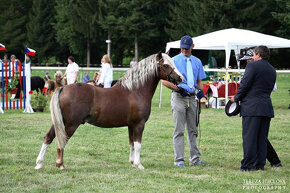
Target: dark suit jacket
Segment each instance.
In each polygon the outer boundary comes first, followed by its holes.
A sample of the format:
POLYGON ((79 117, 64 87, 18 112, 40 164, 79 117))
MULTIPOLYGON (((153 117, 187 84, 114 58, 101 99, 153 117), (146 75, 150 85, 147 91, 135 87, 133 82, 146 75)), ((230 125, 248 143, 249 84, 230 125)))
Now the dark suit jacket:
POLYGON ((242 116, 259 116, 274 117, 274 113, 272 104, 270 96, 276 81, 276 72, 274 68, 268 61, 262 59, 257 61, 251 62, 247 64, 244 75, 237 93, 234 97, 235 101, 241 101, 241 105, 240 114, 242 116))

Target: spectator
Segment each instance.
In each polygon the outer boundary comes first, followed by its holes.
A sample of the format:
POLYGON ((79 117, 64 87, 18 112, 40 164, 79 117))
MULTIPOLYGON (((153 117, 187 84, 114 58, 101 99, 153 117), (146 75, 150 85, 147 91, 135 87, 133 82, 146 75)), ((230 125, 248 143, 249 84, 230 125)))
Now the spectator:
POLYGON ((90 80, 90 77, 88 72, 85 72, 85 74, 83 78, 83 83, 85 83, 90 80))
POLYGON ((5 53, 4 58, 2 62, 5 63, 9 63, 8 55, 6 54, 5 53))
POLYGON ((98 81, 97 85, 103 86, 105 88, 110 88, 113 78, 113 69, 112 64, 108 55, 104 55, 101 61, 102 65, 100 77, 98 81))
POLYGON ((72 84, 77 82, 78 73, 79 69, 79 67, 77 63, 75 63, 75 60, 73 56, 69 56, 68 59, 68 65, 65 73, 62 78, 66 76, 67 80, 67 85, 72 84))
POLYGON ((25 60, 27 61, 25 61, 27 65, 29 63, 31 66, 31 60, 29 56, 27 55, 25 55, 25 60))
POLYGON ((46 81, 51 80, 51 77, 49 76, 49 72, 47 71, 46 70, 44 80, 46 81))
POLYGON ((137 62, 135 58, 136 57, 133 57, 130 63, 130 68, 131 68, 137 64, 137 62))
POLYGON ((20 61, 17 59, 15 55, 11 55, 10 60, 11 68, 14 67, 14 71, 16 71, 16 67, 18 66, 18 70, 20 71, 22 66, 20 65, 22 65, 20 61))

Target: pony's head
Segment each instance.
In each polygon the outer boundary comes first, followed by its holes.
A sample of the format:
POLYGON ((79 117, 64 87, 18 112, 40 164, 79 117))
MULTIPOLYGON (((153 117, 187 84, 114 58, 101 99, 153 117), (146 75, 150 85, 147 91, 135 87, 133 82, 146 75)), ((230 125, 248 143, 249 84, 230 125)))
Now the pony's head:
POLYGON ((61 71, 56 71, 54 75, 54 77, 56 81, 56 82, 61 83, 62 78, 62 74, 63 75, 61 71))
POLYGON ((56 71, 54 75, 55 77, 55 78, 63 75, 61 71, 56 71))
POLYGON ((179 71, 177 69, 174 64, 174 63, 171 58, 166 54, 162 54, 160 51, 156 56, 156 58, 158 66, 158 72, 160 79, 166 80, 171 82, 175 84, 176 85, 182 82, 183 81, 183 77, 179 71))

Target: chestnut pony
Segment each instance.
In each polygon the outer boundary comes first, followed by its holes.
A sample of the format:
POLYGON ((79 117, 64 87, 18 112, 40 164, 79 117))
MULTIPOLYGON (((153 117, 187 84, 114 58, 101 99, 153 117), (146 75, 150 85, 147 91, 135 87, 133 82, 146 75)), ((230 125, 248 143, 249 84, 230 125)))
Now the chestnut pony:
POLYGON ((128 70, 126 74, 111 88, 100 88, 84 83, 77 83, 56 89, 52 97, 50 107, 52 120, 53 124, 47 134, 45 135, 42 147, 36 161, 36 165, 35 169, 41 169, 43 166, 44 155, 48 146, 56 136, 58 146, 57 151, 57 155, 56 166, 61 169, 65 169, 63 158, 64 149, 67 142, 74 133, 80 124, 88 123, 97 126, 107 128, 128 126, 129 135, 130 151, 129 161, 136 167, 140 169, 144 169, 140 161, 141 141, 145 123, 148 119, 151 111, 151 104, 154 93, 160 79, 167 80, 176 84, 182 83, 182 76, 175 67, 173 62, 169 56, 165 54, 158 53, 150 56, 142 60, 132 68, 128 70))

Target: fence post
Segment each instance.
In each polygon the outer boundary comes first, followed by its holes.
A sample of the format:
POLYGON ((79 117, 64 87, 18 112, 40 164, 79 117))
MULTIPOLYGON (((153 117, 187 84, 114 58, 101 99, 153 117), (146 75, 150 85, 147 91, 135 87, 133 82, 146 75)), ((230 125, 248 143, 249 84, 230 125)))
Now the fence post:
POLYGON ((1 73, 2 77, 1 75, 2 83, 1 81, 2 87, 2 93, 1 93, 2 95, 1 99, 2 97, 2 106, 0 106, 0 113, 3 114, 4 112, 2 108, 3 107, 4 109, 4 88, 5 90, 4 81, 4 64, 0 59, 1 63, 1 69, 2 69, 1 73))
POLYGON ((31 97, 29 93, 29 92, 31 89, 31 73, 30 64, 32 63, 26 63, 26 57, 25 60, 25 64, 24 68, 26 79, 26 87, 25 91, 26 99, 26 106, 24 112, 25 113, 34 113, 33 109, 32 108, 30 103, 31 97))

